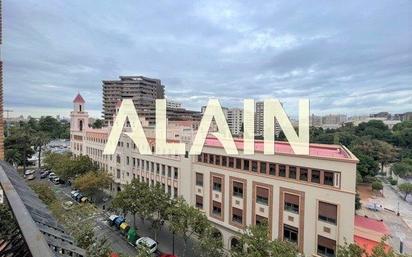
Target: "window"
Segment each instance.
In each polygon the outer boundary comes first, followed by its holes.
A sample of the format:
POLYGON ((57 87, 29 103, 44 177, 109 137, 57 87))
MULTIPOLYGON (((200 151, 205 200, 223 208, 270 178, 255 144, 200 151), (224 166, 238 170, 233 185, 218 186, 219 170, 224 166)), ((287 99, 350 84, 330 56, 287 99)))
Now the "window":
POLYGON ((154 173, 154 166, 155 168, 154 162, 151 162, 151 172, 154 173))
POLYGON ((265 174, 266 174, 266 170, 267 164, 266 162, 260 162, 260 173, 265 174))
POLYGON ((197 157, 197 161, 200 162, 202 162, 202 155, 198 155, 197 157))
POLYGON ((300 168, 300 174, 299 179, 303 181, 308 181, 308 170, 305 168, 300 168))
POLYGON ((232 168, 234 168, 234 158, 232 157, 227 158, 229 159, 228 164, 229 162, 229 167, 232 168))
POLYGON ((267 188, 257 187, 256 188, 256 202, 264 205, 268 205, 269 190, 267 188))
POLYGON ((159 174, 160 172, 160 164, 158 163, 156 163, 156 173, 159 174))
POLYGON ((316 183, 320 183, 320 171, 318 170, 312 170, 311 175, 311 182, 316 183))
POLYGON ((324 172, 324 185, 328 185, 333 186, 334 184, 334 173, 332 172, 324 172))
POLYGON ((236 169, 241 169, 241 165, 242 159, 236 158, 235 161, 236 169))
POLYGON ((235 181, 233 183, 233 196, 235 196, 243 198, 243 183, 235 181))
POLYGON ((168 168, 168 173, 167 175, 170 179, 171 175, 171 166, 167 166, 168 168))
POLYGON ((209 157, 209 162, 210 164, 214 164, 214 155, 210 154, 209 157))
POLYGON ((178 179, 178 168, 174 167, 174 179, 178 179))
POLYGON ((203 156, 203 162, 206 163, 208 162, 208 154, 204 153, 203 156))
POLYGON ((296 179, 297 174, 296 171, 296 167, 294 166, 289 166, 289 178, 294 179, 296 179))
POLYGON ((220 165, 220 160, 221 156, 217 155, 215 157, 215 165, 220 165))
POLYGON ((200 173, 196 173, 196 185, 198 186, 202 186, 203 188, 203 174, 200 173))
POLYGON ((212 211, 213 215, 221 216, 221 203, 219 202, 213 201, 212 206, 213 207, 212 211))
POLYGON ((120 164, 121 162, 121 158, 118 154, 116 157, 116 162, 120 164))
POLYGON ((299 196, 291 194, 285 193, 284 198, 284 210, 287 211, 298 214, 299 212, 299 196))
POLYGON ((268 219, 265 217, 259 216, 261 215, 256 215, 255 219, 256 221, 256 225, 263 224, 268 224, 268 219))
POLYGON ((243 211, 240 209, 233 207, 232 210, 232 221, 236 223, 242 224, 243 222, 243 211))
POLYGON ((130 159, 128 155, 126 158, 126 164, 129 165, 130 161, 130 159))
POLYGON ((120 171, 121 170, 117 169, 117 176, 115 177, 120 178, 120 171))
POLYGON ((174 196, 173 194, 174 198, 176 198, 178 197, 178 188, 176 187, 174 187, 174 196))
POLYGON ((269 175, 277 176, 276 175, 276 164, 272 163, 270 163, 269 166, 269 175))
POLYGON ((327 203, 323 202, 319 202, 319 206, 318 215, 319 220, 333 224, 336 224, 337 218, 337 205, 327 203))
POLYGON ((284 225, 284 228, 283 239, 292 243, 298 244, 298 229, 294 227, 288 225, 284 225))
POLYGON ((134 158, 132 158, 133 167, 137 166, 136 165, 136 159, 134 158))
POLYGON ((151 162, 147 161, 146 162, 146 170, 149 171, 149 167, 150 169, 149 165, 150 167, 149 163, 151 162))
POLYGON ((198 195, 196 195, 196 208, 203 209, 203 197, 198 195))
POLYGON ((286 177, 286 166, 284 165, 279 165, 279 176, 282 177, 286 177))
POLYGON ((222 166, 227 166, 227 157, 226 156, 222 156, 222 166))
POLYGON ((252 166, 251 164, 252 167, 251 168, 253 172, 257 172, 258 166, 257 161, 252 161, 252 166))
POLYGON ((165 176, 165 166, 166 165, 162 164, 162 175, 165 176))
POLYGON ((318 255, 328 257, 335 257, 336 245, 336 241, 320 236, 318 236, 318 240, 317 253, 318 255))
POLYGON ((219 192, 221 192, 222 186, 222 179, 218 177, 213 177, 213 190, 219 192))
POLYGON ((250 161, 248 160, 244 160, 243 163, 243 170, 248 171, 249 171, 249 169, 250 161))

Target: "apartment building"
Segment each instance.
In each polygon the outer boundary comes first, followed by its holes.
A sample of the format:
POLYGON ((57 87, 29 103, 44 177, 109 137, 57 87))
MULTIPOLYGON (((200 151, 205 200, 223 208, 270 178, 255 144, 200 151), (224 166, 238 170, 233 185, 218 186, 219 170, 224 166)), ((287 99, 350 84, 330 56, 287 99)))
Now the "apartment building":
MULTIPOLYGON (((84 110, 84 100, 78 95, 74 102, 74 110, 71 114, 71 149, 75 155, 88 155, 104 170, 112 174, 115 183, 110 187, 114 194, 134 178, 152 185, 159 184, 172 197, 182 196, 185 200, 202 211, 219 231, 225 247, 229 249, 238 243, 239 235, 246 226, 265 222, 269 225, 271 238, 286 240, 296 244, 299 250, 307 256, 334 256, 337 246, 346 242, 352 242, 354 234, 354 207, 357 158, 343 146, 311 144, 309 156, 295 155, 288 142, 275 142, 275 155, 263 155, 263 141, 255 141, 255 155, 243 155, 243 139, 234 139, 240 155, 227 155, 219 141, 211 135, 207 138, 201 154, 197 156, 181 155, 141 155, 129 137, 122 133, 115 154, 110 156, 103 156, 103 150, 110 131, 110 126, 99 129, 88 128, 84 122, 87 115, 84 110)), ((191 121, 168 122, 168 142, 183 142, 189 148, 196 132, 191 121)), ((153 151, 155 147, 154 128, 146 121, 142 119, 142 125, 153 151)), ((130 131, 126 124, 124 132, 130 131)))
MULTIPOLYGON (((255 103, 255 135, 258 136, 263 137, 264 133, 264 102, 262 101, 260 101, 255 103)), ((281 130, 280 126, 277 120, 274 120, 275 126, 275 135, 278 136, 281 130)))
POLYGON ((132 98, 138 113, 147 117, 150 122, 154 122, 155 112, 155 99, 164 99, 164 87, 161 83, 161 80, 142 76, 120 76, 118 80, 103 80, 103 117, 107 125, 113 122, 113 116, 115 112, 117 102, 126 98, 132 98))
POLYGON ((227 122, 230 130, 233 136, 237 136, 241 134, 243 129, 243 110, 239 108, 229 108, 227 111, 227 122))

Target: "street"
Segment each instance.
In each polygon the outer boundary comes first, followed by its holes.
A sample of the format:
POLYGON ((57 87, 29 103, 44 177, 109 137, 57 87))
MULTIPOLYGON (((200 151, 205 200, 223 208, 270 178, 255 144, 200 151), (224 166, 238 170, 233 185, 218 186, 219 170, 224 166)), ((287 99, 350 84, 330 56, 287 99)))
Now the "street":
MULTIPOLYGON (((94 230, 95 234, 98 238, 106 238, 111 243, 111 247, 114 251, 131 256, 135 256, 137 254, 137 250, 127 242, 126 238, 122 235, 119 230, 108 225, 106 218, 110 215, 107 211, 103 211, 101 206, 97 206, 100 212, 93 216, 96 226, 94 230)), ((173 235, 167 228, 166 223, 162 228, 157 238, 158 248, 162 253, 173 253, 173 235)), ((56 194, 56 195, 62 202, 70 200, 70 201, 75 202, 70 195, 72 188, 66 185, 55 185, 47 179, 48 178, 40 180, 38 174, 35 180, 47 182, 56 194)), ((154 239, 154 233, 151 227, 150 221, 146 221, 143 223, 141 219, 137 217, 136 222, 137 232, 140 237, 146 236, 154 239)), ((182 256, 184 249, 184 241, 181 236, 175 235, 174 245, 175 255, 182 256)), ((198 256, 194 248, 194 244, 192 239, 188 239, 187 245, 186 256, 196 257, 198 256)), ((131 227, 133 224, 133 217, 127 215, 127 222, 131 227)))

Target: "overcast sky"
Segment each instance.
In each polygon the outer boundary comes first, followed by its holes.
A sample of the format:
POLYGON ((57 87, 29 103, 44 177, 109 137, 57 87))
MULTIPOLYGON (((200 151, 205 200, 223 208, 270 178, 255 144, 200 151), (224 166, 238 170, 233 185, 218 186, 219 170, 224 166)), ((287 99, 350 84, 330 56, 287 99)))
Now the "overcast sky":
POLYGON ((296 113, 298 99, 304 97, 311 100, 311 111, 320 114, 332 113, 363 114, 380 111, 401 112, 412 111, 412 0, 329 1, 267 1, 222 1, 157 1, 24 0, 4 0, 3 5, 3 37, 2 58, 4 62, 5 108, 14 110, 13 116, 22 113, 26 115, 61 114, 68 117, 74 96, 80 91, 87 103, 86 108, 95 116, 100 115, 102 98, 102 80, 117 79, 119 75, 142 75, 161 79, 166 88, 167 97, 182 102, 185 107, 198 110, 211 97, 218 97, 224 106, 241 106, 244 98, 264 99, 270 97, 281 99, 290 114, 296 113))

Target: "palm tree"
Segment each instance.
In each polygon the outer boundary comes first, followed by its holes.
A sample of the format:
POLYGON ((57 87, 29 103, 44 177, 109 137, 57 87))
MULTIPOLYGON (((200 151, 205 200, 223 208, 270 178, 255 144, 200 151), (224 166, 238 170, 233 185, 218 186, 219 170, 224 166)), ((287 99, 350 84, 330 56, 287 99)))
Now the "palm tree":
POLYGON ((50 138, 47 133, 43 132, 44 131, 40 131, 36 133, 32 139, 32 143, 34 147, 38 154, 38 168, 42 167, 41 166, 41 157, 42 147, 49 143, 50 142, 50 138))

